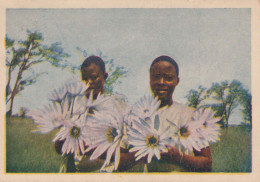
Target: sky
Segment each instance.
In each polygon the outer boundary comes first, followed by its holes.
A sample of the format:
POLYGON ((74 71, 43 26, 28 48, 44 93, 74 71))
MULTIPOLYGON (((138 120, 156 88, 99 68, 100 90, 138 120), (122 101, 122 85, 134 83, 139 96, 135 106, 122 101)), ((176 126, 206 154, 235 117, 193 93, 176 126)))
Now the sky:
MULTIPOLYGON (((125 95, 130 103, 135 103, 141 96, 150 94, 149 81, 149 69, 152 62, 157 56, 166 55, 172 57, 178 63, 180 71, 180 82, 174 93, 173 99, 182 103, 187 102, 185 97, 190 89, 197 89, 199 85, 209 88, 213 82, 220 82, 226 80, 231 81, 235 79, 243 83, 245 88, 251 91, 251 14, 250 9, 232 9, 228 8, 216 9, 168 9, 6 9, 6 32, 8 37, 16 40, 25 39, 27 30, 42 32, 44 39, 44 44, 49 45, 55 42, 61 42, 65 52, 71 55, 69 61, 75 65, 80 65, 83 60, 76 53, 77 46, 91 54, 97 54, 98 49, 109 59, 114 59, 115 64, 126 68, 128 72, 124 78, 120 79, 121 84, 115 85, 114 91, 125 95)), ((36 83, 28 87, 15 99, 14 108, 14 113, 18 112, 20 107, 26 107, 30 109, 39 108, 48 103, 48 95, 52 90, 65 82, 72 74, 68 71, 51 67, 47 64, 42 64, 34 67, 35 72, 49 72, 41 76, 36 83)), ((240 123, 242 119, 237 109, 230 119, 230 123, 240 123)))

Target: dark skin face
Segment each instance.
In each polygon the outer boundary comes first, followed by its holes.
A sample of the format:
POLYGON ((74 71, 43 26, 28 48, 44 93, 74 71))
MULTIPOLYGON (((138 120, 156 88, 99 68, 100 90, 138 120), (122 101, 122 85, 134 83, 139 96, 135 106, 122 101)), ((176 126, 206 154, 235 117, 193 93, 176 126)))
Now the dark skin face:
POLYGON ((158 97, 158 98, 161 102, 160 108, 161 107, 163 107, 167 105, 169 106, 173 104, 172 96, 175 88, 178 84, 179 83, 179 79, 177 75, 175 67, 170 63, 165 61, 159 61, 154 64, 151 70, 150 75, 150 86, 154 97, 158 97))
POLYGON ((104 92, 104 84, 107 77, 108 76, 107 73, 103 73, 103 72, 99 66, 94 63, 91 63, 88 67, 84 67, 81 71, 82 79, 84 82, 84 83, 89 84, 89 87, 86 92, 86 96, 89 97, 91 91, 93 91, 94 100, 95 99, 96 99, 98 94, 104 92))

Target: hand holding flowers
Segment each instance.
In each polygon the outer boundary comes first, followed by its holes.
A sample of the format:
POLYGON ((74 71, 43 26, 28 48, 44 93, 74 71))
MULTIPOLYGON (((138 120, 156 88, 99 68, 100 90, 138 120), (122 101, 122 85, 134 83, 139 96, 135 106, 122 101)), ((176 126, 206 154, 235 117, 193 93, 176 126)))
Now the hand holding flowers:
POLYGON ((214 118, 214 113, 208 109, 204 110, 195 111, 192 118, 185 118, 186 110, 167 111, 167 108, 159 109, 160 104, 158 100, 151 97, 144 97, 134 105, 123 108, 117 107, 99 107, 107 104, 111 98, 99 94, 95 100, 91 92, 89 99, 84 96, 87 87, 79 82, 70 82, 52 92, 50 100, 53 102, 49 106, 45 106, 45 108, 30 112, 30 116, 34 119, 34 123, 38 125, 36 131, 44 134, 57 129, 59 130, 52 142, 64 141, 61 151, 62 155, 73 154, 74 158, 80 161, 85 152, 94 151, 90 156, 90 160, 95 160, 103 154, 107 155, 103 164, 100 170, 109 172, 116 171, 120 163, 120 148, 124 146, 130 146, 129 150, 130 154, 133 153, 136 161, 145 158, 148 164, 154 159, 159 160, 163 157, 169 158, 173 161, 181 161, 185 154, 189 155, 193 153, 194 149, 199 152, 208 147, 210 142, 216 142, 219 138, 219 127, 216 123, 220 118, 214 118), (162 111, 165 113, 169 112, 166 118, 161 118, 162 111), (114 158, 113 162, 110 161, 114 158))

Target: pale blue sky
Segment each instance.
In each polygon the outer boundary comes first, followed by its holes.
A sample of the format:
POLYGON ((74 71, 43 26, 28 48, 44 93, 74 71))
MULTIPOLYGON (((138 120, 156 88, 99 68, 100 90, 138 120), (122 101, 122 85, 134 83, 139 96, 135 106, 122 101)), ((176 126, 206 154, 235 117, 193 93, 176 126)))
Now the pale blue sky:
MULTIPOLYGON (((180 83, 176 89, 174 95, 174 100, 185 103, 186 99, 184 97, 190 89, 196 89, 200 84, 208 88, 214 82, 218 82, 236 79, 242 82, 247 89, 251 90, 251 31, 250 29, 251 13, 250 9, 7 9, 6 14, 6 31, 8 36, 13 39, 25 39, 27 29, 32 31, 36 30, 43 33, 45 45, 55 42, 61 42, 65 51, 72 55, 70 59, 73 64, 80 65, 82 60, 76 55, 76 47, 83 49, 92 54, 96 53, 98 49, 102 51, 104 55, 111 59, 113 58, 117 65, 125 66, 129 71, 126 78, 121 79, 122 83, 114 87, 115 91, 125 94, 130 102, 133 103, 142 96, 150 93, 149 84, 149 68, 153 59, 161 55, 167 55, 172 57, 178 62, 180 69, 180 83)), ((47 96, 51 90, 64 82, 70 76, 70 72, 49 67, 48 65, 40 65, 34 68, 37 71, 48 71, 49 75, 44 75, 40 77, 37 83, 26 88, 21 95, 16 98, 14 112, 17 112, 21 106, 31 108, 40 107, 44 104, 48 103, 47 96)), ((238 122, 242 118, 236 117, 232 122, 238 122)))

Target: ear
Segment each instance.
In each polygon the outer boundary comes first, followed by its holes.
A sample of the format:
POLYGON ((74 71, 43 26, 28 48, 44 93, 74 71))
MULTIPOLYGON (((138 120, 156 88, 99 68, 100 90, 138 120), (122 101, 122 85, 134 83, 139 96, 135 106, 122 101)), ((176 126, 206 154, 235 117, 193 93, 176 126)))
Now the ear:
POLYGON ((178 76, 177 81, 176 87, 179 83, 180 79, 178 76))
POLYGON ((106 80, 108 76, 108 73, 106 71, 104 74, 104 79, 106 80))

